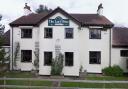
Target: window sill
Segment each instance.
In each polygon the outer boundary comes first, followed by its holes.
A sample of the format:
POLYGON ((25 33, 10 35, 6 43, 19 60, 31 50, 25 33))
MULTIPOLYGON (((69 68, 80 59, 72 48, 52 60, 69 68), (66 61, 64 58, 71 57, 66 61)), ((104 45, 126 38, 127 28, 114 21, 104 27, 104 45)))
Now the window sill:
POLYGON ((97 40, 101 40, 101 38, 90 38, 88 39, 97 40))
POLYGON ((67 39, 75 39, 73 38, 64 38, 67 39))
POLYGON ((74 66, 70 66, 66 65, 63 67, 72 67, 74 66))
POLYGON ((88 63, 91 65, 101 65, 101 63, 88 63))
POLYGON ((20 62, 23 63, 33 63, 31 62, 20 62))
POLYGON ((52 38, 43 38, 46 39, 54 39, 52 38))
POLYGON ((20 38, 23 39, 33 39, 31 38, 20 38))

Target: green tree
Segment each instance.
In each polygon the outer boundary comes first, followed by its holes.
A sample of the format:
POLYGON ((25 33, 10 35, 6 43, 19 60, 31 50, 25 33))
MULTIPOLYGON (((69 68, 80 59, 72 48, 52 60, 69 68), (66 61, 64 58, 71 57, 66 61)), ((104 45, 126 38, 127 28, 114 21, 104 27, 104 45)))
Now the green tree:
POLYGON ((52 60, 51 71, 51 75, 62 75, 63 66, 63 62, 64 58, 63 54, 60 53, 58 57, 56 55, 55 59, 52 60))
MULTIPOLYGON (((5 25, 0 24, 0 64, 4 64, 5 63, 7 59, 5 57, 6 53, 4 48, 2 47, 4 43, 4 39, 3 35, 5 27, 3 26, 5 25)), ((2 15, 0 15, 0 21, 2 19, 2 15)))
POLYGON ((52 11, 52 9, 51 9, 46 6, 41 4, 42 5, 39 5, 38 9, 36 11, 37 13, 48 12, 48 13, 52 11))
POLYGON ((0 63, 3 64, 4 64, 6 60, 5 61, 5 56, 6 54, 4 48, 2 48, 4 41, 4 39, 1 35, 0 38, 0 63))

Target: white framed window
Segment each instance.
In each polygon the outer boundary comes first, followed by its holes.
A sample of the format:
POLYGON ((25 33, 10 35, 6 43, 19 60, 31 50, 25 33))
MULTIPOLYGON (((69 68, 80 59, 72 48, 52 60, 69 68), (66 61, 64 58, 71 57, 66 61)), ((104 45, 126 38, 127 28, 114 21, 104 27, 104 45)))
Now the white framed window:
POLYGON ((27 29, 23 28, 21 30, 21 38, 32 38, 32 29, 28 29, 27 27, 27 29))
POLYGON ((44 54, 44 65, 46 66, 50 66, 52 62, 52 52, 48 51, 45 51, 44 54))
POLYGON ((73 39, 74 32, 73 28, 65 28, 65 38, 68 39, 73 39))
POLYGON ((73 66, 74 57, 74 53, 72 52, 65 52, 65 66, 73 66))
POLYGON ((89 51, 89 64, 101 64, 101 51, 89 51))
POLYGON ((21 62, 32 62, 32 50, 21 50, 21 62))
POLYGON ((97 29, 95 28, 93 29, 89 29, 89 38, 92 39, 101 39, 101 29, 97 29))
POLYGON ((52 38, 53 36, 53 29, 51 28, 44 28, 44 38, 52 38))

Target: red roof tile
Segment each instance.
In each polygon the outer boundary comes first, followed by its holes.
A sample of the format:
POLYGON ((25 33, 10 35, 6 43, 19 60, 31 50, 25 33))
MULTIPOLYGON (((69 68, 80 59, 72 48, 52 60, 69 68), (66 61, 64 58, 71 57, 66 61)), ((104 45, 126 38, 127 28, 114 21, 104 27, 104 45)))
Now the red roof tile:
POLYGON ((52 13, 47 13, 35 14, 33 13, 27 16, 23 16, 19 18, 11 23, 10 22, 10 26, 18 26, 22 25, 29 26, 27 25, 37 26, 43 19, 43 21, 48 18, 52 14, 60 11, 61 12, 73 20, 76 21, 82 25, 97 25, 108 26, 112 27, 113 25, 113 23, 106 18, 106 17, 98 15, 99 14, 69 14, 60 8, 58 6, 58 8, 51 12, 52 13))
POLYGON ((113 39, 112 37, 112 43, 113 47, 128 47, 128 28, 124 27, 114 27, 112 31, 113 35, 112 34, 113 39))

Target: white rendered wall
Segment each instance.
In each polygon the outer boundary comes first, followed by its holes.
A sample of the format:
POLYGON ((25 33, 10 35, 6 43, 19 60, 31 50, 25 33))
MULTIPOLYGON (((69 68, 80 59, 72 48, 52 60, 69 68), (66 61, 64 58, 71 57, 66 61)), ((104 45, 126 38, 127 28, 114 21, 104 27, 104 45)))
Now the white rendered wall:
MULTIPOLYGON (((68 76, 79 76, 79 70, 81 65, 83 66, 83 70, 87 70, 87 72, 96 73, 101 73, 102 68, 109 66, 109 35, 110 37, 109 29, 102 31, 101 32, 101 39, 89 39, 89 28, 82 28, 82 30, 78 29, 78 25, 71 20, 69 20, 70 25, 68 26, 48 26, 48 19, 40 24, 39 28, 35 27, 32 27, 32 38, 30 39, 21 38, 21 30, 22 26, 20 27, 14 27, 13 30, 13 44, 15 49, 15 42, 19 42, 20 44, 20 53, 22 49, 23 50, 32 50, 32 62, 34 61, 35 57, 34 53, 35 49, 35 42, 38 42, 39 40, 39 74, 42 75, 50 75, 51 67, 49 66, 44 66, 44 51, 52 51, 53 53, 53 58, 55 58, 55 48, 56 40, 59 39, 60 39, 61 51, 64 55, 65 52, 74 52, 74 55, 73 66, 64 66, 63 73, 68 76), (101 51, 101 64, 89 64, 89 51, 101 51), (44 38, 44 29, 45 27, 49 27, 53 28, 53 38, 51 39, 44 38), (65 39, 65 28, 74 28, 74 35, 73 39, 65 39)), ((29 71, 34 68, 32 63, 22 63, 21 60, 21 56, 19 56, 17 62, 17 69, 21 69, 23 71, 29 71)), ((51 19, 55 19, 57 16, 61 16, 64 19, 69 19, 63 15, 59 13, 58 13, 53 16, 49 18, 51 19)), ((28 28, 27 26, 23 28, 28 28)), ((21 53, 18 54, 21 55, 21 53)))
MULTIPOLYGON (((40 65, 39 74, 42 75, 50 75, 50 70, 51 70, 50 66, 44 66, 44 51, 52 51, 53 53, 53 58, 55 58, 55 44, 57 39, 60 39, 61 51, 64 55, 64 52, 74 52, 74 62, 73 64, 75 65, 68 67, 69 66, 64 66, 63 72, 65 76, 66 75, 70 76, 70 75, 74 76, 78 76, 79 74, 79 59, 78 61, 79 53, 79 45, 77 44, 79 44, 78 40, 79 40, 78 36, 79 38, 78 34, 79 30, 78 32, 78 27, 73 21, 69 20, 70 26, 52 26, 48 26, 48 20, 47 20, 41 24, 40 27, 39 38, 40 36, 39 40, 40 44, 39 43, 40 47, 40 65), (51 39, 44 38, 44 28, 47 27, 52 27, 53 29, 53 38, 51 39), (73 39, 65 39, 65 29, 66 27, 69 28, 74 28, 74 35, 73 39)), ((64 19, 68 19, 66 17, 59 13, 56 14, 49 19, 54 19, 58 16, 60 16, 64 19)))
POLYGON ((126 67, 127 65, 126 59, 128 59, 128 57, 121 57, 120 54, 120 50, 128 50, 127 48, 112 48, 112 58, 111 62, 112 66, 114 65, 118 65, 125 71, 123 72, 128 72, 128 68, 126 67))
MULTIPOLYGON (((13 54, 15 51, 16 45, 15 47, 16 44, 14 43, 19 42, 20 44, 20 48, 19 55, 17 59, 17 66, 13 68, 15 69, 25 71, 29 71, 33 69, 33 64, 32 64, 35 58, 34 52, 35 50, 35 42, 39 41, 38 40, 38 31, 37 33, 38 29, 39 28, 33 27, 35 28, 27 26, 22 26, 24 27, 14 27, 13 30, 13 54), (27 63, 24 62, 21 62, 21 50, 32 50, 32 62, 27 62, 29 63, 25 62, 27 63), (32 38, 21 38, 21 28, 32 28, 32 38)), ((12 59, 12 54, 11 56, 11 61, 12 59)), ((13 56, 14 58, 14 55, 13 56)))
POLYGON ((101 39, 89 39, 89 28, 81 28, 83 29, 79 31, 80 43, 79 41, 80 45, 79 43, 80 51, 79 55, 80 63, 81 64, 80 67, 82 65, 83 66, 83 70, 87 70, 87 72, 94 73, 101 73, 102 68, 107 67, 109 64, 109 36, 110 32, 109 34, 110 30, 109 32, 110 29, 104 30, 101 31, 101 39), (89 64, 89 51, 101 51, 101 64, 89 64))

